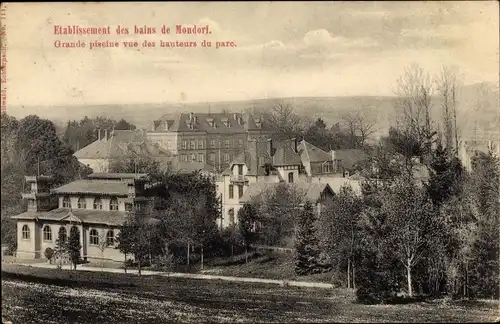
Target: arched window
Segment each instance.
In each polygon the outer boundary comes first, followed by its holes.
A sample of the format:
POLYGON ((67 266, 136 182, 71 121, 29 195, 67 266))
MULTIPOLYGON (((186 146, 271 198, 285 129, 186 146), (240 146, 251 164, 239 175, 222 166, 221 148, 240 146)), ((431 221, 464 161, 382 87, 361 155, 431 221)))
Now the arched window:
POLYGON ((118 200, 117 198, 113 198, 110 200, 110 204, 109 209, 113 211, 117 211, 118 209, 118 200))
POLYGON ((45 241, 52 242, 52 231, 50 227, 51 226, 46 225, 43 230, 43 240, 45 241))
POLYGON ((93 229, 91 230, 90 231, 89 237, 90 241, 90 245, 99 245, 99 236, 97 230, 93 229))
POLYGON ((234 226, 235 224, 235 213, 233 208, 231 208, 231 210, 230 208, 228 212, 229 218, 229 224, 230 226, 234 226))
POLYGON ((113 246, 115 242, 114 230, 109 230, 107 233, 106 238, 106 242, 107 246, 113 246))
POLYGON ((293 183, 294 181, 294 176, 293 172, 290 172, 288 175, 288 181, 289 183, 293 183))
POLYGON ((65 242, 67 238, 67 231, 65 227, 63 226, 62 225, 59 229, 58 238, 60 240, 63 242, 65 242))
POLYGON ((30 238, 30 230, 28 226, 26 225, 25 224, 22 228, 22 239, 27 240, 31 239, 30 238))
POLYGON ((63 208, 71 208, 71 202, 70 197, 66 196, 63 199, 63 208))
POLYGON ((102 202, 100 198, 95 198, 94 201, 93 208, 98 210, 102 210, 102 202))
POLYGON ((78 208, 81 209, 86 209, 86 201, 84 197, 79 197, 78 202, 78 208))

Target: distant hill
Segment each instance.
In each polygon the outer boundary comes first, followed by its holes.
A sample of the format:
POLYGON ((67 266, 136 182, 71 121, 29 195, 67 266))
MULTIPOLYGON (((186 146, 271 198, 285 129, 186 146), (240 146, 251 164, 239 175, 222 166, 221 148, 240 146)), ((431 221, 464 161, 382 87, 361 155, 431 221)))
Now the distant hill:
MULTIPOLYGON (((216 112, 226 111, 231 112, 241 112, 247 109, 269 109, 275 104, 281 102, 289 103, 294 106, 297 113, 312 120, 321 117, 329 126, 338 121, 341 113, 347 109, 359 106, 370 108, 377 122, 377 127, 381 133, 385 133, 394 117, 394 105, 396 97, 377 97, 360 96, 356 97, 305 97, 260 99, 240 101, 190 103, 155 103, 63 106, 47 107, 8 107, 8 113, 18 118, 31 114, 35 114, 41 117, 51 119, 56 125, 60 131, 64 131, 66 123, 69 119, 78 120, 85 116, 92 117, 102 116, 118 120, 122 118, 134 124, 138 127, 149 128, 152 121, 167 113, 188 112, 198 113, 211 111, 216 112)), ((461 88, 458 95, 458 125, 462 132, 470 132, 474 129, 500 129, 500 110, 498 102, 498 86, 490 84, 473 84, 461 88)), ((441 106, 440 99, 436 98, 433 102, 433 116, 436 120, 441 118, 441 106)))

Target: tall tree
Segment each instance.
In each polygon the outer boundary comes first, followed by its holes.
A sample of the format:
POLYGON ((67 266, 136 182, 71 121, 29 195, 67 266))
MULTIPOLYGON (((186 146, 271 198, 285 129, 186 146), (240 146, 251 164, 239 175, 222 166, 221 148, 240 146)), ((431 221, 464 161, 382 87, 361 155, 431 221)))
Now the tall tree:
POLYGON ((67 248, 69 256, 70 259, 73 265, 74 270, 76 270, 77 265, 81 258, 81 249, 82 247, 80 243, 80 232, 78 228, 79 227, 73 226, 70 230, 70 234, 68 239, 67 248))
POLYGON ((314 209, 311 202, 307 201, 304 205, 303 209, 299 217, 297 233, 295 243, 295 272, 300 275, 314 274, 319 268, 319 247, 316 229, 316 219, 314 209))
POLYGON ((272 109, 271 114, 269 117, 270 126, 275 130, 275 137, 278 139, 285 139, 299 136, 303 128, 303 124, 301 118, 295 113, 292 105, 288 103, 281 102, 274 105, 272 109))
POLYGON ((441 72, 436 81, 438 91, 442 98, 442 111, 444 131, 446 149, 458 149, 457 111, 457 71, 456 67, 447 66, 443 66, 441 72))
POLYGON ((248 263, 248 252, 250 245, 254 240, 256 236, 254 230, 254 226, 257 220, 257 211, 253 205, 249 203, 245 203, 242 208, 238 211, 239 231, 242 239, 245 246, 245 262, 248 263))

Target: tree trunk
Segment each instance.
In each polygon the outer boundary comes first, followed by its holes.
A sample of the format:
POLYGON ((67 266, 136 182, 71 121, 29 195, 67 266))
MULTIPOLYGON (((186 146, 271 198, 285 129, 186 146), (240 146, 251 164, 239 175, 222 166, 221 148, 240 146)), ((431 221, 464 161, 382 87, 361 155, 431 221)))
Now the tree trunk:
POLYGON ((351 265, 349 257, 348 259, 347 276, 347 288, 351 288, 351 282, 350 278, 351 272, 351 265))
POLYGON ((190 263, 190 244, 188 241, 187 246, 187 264, 189 267, 190 263))
POLYGON ((201 270, 203 270, 204 264, 204 254, 203 245, 201 245, 201 270))
POLYGON ((355 266, 353 262, 352 267, 352 283, 353 289, 356 289, 355 278, 355 266))
POLYGON ((127 257, 125 253, 124 258, 124 272, 127 273, 127 257))
POLYGON ((248 263, 248 247, 249 246, 245 245, 245 263, 248 263))
POLYGON ((406 266, 407 272, 408 290, 409 297, 413 297, 412 283, 411 272, 411 268, 409 264, 406 266))

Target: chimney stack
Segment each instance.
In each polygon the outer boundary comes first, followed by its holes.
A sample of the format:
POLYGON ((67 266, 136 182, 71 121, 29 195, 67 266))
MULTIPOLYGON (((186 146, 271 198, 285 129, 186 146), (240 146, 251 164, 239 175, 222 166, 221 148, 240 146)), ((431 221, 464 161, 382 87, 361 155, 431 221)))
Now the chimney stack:
POLYGON ((268 139, 267 142, 267 147, 269 155, 272 156, 273 154, 273 146, 272 139, 268 139))
POLYGON ((190 121, 193 121, 194 113, 192 112, 190 112, 190 121))
POLYGON ((108 133, 106 128, 105 131, 104 140, 107 141, 108 139, 108 133))
POLYGON ((298 142, 297 138, 293 138, 291 141, 293 151, 296 153, 298 153, 298 145, 297 140, 298 142))
POLYGON ((98 132, 98 139, 100 142, 101 138, 101 130, 99 127, 98 132))
POLYGON ((168 121, 165 121, 164 124, 164 130, 168 130, 168 121))
POLYGON ((238 115, 235 113, 233 113, 233 117, 236 121, 238 119, 238 115))

